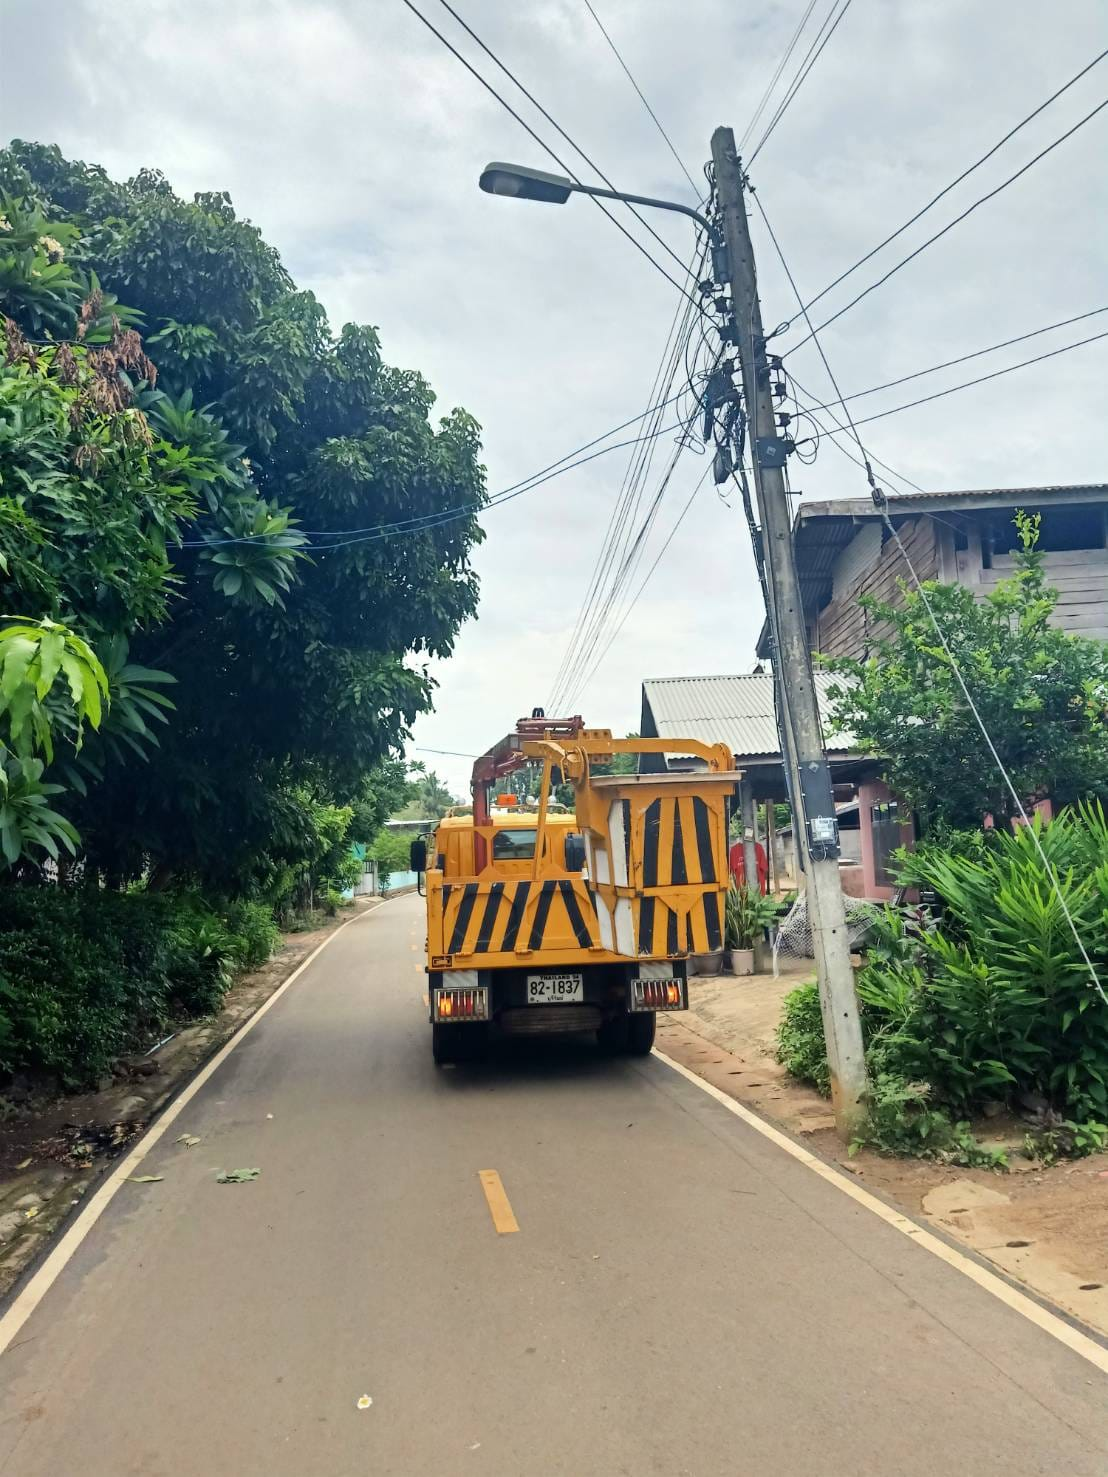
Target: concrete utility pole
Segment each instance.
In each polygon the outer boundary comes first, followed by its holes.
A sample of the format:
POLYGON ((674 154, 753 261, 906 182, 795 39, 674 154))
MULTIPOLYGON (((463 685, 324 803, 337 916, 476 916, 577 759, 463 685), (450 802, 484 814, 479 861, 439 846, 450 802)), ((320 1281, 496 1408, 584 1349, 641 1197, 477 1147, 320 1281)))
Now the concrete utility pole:
POLYGON ((784 482, 784 467, 789 445, 779 436, 766 357, 753 254, 743 192, 743 176, 732 129, 720 127, 712 136, 712 152, 732 296, 733 319, 742 371, 748 435, 762 535, 770 624, 774 637, 774 661, 785 701, 782 715, 789 753, 781 757, 794 765, 794 792, 802 813, 793 817, 796 842, 805 847, 808 911, 812 929, 836 1123, 841 1137, 851 1140, 865 1119, 867 1084, 863 1045, 838 864, 839 848, 830 774, 824 748, 792 536, 791 515, 784 482))

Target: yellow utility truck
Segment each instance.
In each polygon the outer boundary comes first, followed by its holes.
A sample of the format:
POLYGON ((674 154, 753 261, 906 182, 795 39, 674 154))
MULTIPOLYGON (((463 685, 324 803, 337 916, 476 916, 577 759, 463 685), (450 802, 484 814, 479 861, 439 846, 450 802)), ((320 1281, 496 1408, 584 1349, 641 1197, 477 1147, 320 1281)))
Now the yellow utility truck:
POLYGON ((536 712, 474 763, 472 814, 447 813, 429 839, 413 843, 411 865, 425 879, 430 1022, 436 1063, 452 1062, 479 1053, 493 1030, 510 1035, 594 1031, 603 1047, 614 1053, 646 1054, 653 1044, 657 1011, 687 1008, 687 958, 722 948, 728 869, 728 805, 738 779, 728 748, 687 739, 614 739, 608 730, 584 728, 581 718, 554 721, 536 712), (530 812, 492 794, 499 781, 527 765, 542 766, 538 797, 530 812), (604 772, 618 754, 638 755, 640 772, 620 775, 604 772), (575 795, 574 813, 555 806, 551 792, 568 782, 575 795), (690 761, 680 772, 664 768, 667 751, 690 761))

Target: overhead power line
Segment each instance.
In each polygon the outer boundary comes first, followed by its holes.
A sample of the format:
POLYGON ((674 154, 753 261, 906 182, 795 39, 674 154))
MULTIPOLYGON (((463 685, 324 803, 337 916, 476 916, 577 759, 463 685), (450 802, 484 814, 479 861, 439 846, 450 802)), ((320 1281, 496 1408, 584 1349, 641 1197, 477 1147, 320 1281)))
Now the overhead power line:
MULTIPOLYGON (((807 399, 814 399, 809 391, 790 375, 790 385, 797 403, 803 414, 812 420, 822 434, 832 445, 856 465, 864 469, 865 463, 839 442, 837 438, 840 434, 854 439, 848 427, 840 421, 828 408, 806 403, 807 399), (819 417, 821 413, 829 418, 834 429, 827 428, 819 417), (797 390, 806 398, 804 402, 796 394, 797 390)), ((901 483, 917 492, 926 493, 925 489, 897 469, 870 452, 870 460, 895 482, 901 483)))
POLYGON ((756 108, 740 138, 736 151, 741 157, 746 144, 754 130, 786 66, 815 7, 817 0, 810 0, 793 34, 768 83, 756 108))
MULTIPOLYGON (((583 183, 577 175, 554 150, 464 56, 411 0, 401 1, 440 42, 514 119, 559 167, 562 171, 577 183, 583 183)), ((686 290, 657 260, 647 249, 599 199, 590 195, 589 198, 615 226, 667 281, 692 302, 696 302, 686 290)), ((521 91, 526 91, 517 83, 521 91)))
MULTIPOLYGON (((945 369, 997 351, 1087 319, 1108 312, 1107 305, 982 348, 870 388, 847 395, 844 400, 851 401, 863 398, 945 369)), ((807 407, 808 412, 832 408, 842 402, 835 400, 807 407)))
POLYGON ((1034 364, 1047 360, 1108 337, 1108 330, 1041 354, 1001 369, 878 413, 859 419, 855 424, 860 426, 873 422, 988 381, 998 378, 1034 364))
MULTIPOLYGON (((455 20, 571 147, 601 178, 614 191, 616 186, 600 167, 576 142, 538 100, 519 80, 447 0, 439 1, 455 20)), ((682 259, 633 204, 623 201, 628 209, 662 248, 671 256, 678 266, 686 270, 682 259)))
POLYGON ((618 48, 589 0, 583 0, 586 7, 656 127, 693 191, 694 198, 700 199, 700 188, 689 171, 669 136, 626 63, 618 48))
MULTIPOLYGON (((644 444, 634 450, 630 458, 568 642, 553 681, 547 708, 553 712, 577 660, 579 652, 592 636, 595 623, 603 618, 605 586, 611 571, 617 567, 626 550, 645 479, 649 474, 652 453, 657 444, 656 438, 648 447, 644 444)), ((689 306, 678 304, 668 331, 648 399, 656 403, 672 389, 680 364, 683 348, 691 334, 689 306)), ((703 261, 707 247, 698 247, 692 262, 703 261)))
POLYGON ((810 331, 805 337, 785 352, 791 354, 844 315, 932 245, 947 234, 981 206, 994 198, 1029 171, 1032 167, 1080 130, 1108 105, 1106 98, 1077 122, 996 187, 976 200, 940 230, 930 237, 839 310, 810 331))
POLYGON ((753 163, 779 123, 848 10, 853 0, 842 0, 841 6, 827 30, 828 25, 835 8, 834 3, 803 61, 794 79, 751 155, 749 163, 753 163))
POLYGON ((1010 140, 1081 79, 1108 55, 1108 48, 1097 56, 1008 131, 989 149, 933 197, 904 223, 837 277, 805 304, 810 309, 832 290, 908 229, 942 199, 991 158, 1010 140))
MULTIPOLYGON (((655 404, 526 478, 480 502, 476 501, 433 514, 355 529, 315 530, 297 527, 294 531, 307 537, 346 538, 361 534, 379 537, 421 532, 427 527, 477 513, 511 500, 557 476, 574 469, 612 451, 633 447, 680 428, 681 422, 651 429, 642 436, 604 446, 587 456, 582 454, 623 430, 673 405, 683 397, 681 391, 655 404)), ((183 540, 177 547, 205 548, 226 545, 259 543, 271 538, 271 534, 263 533, 225 539, 183 540)), ((328 548, 336 545, 319 545, 312 547, 328 548)))
POLYGON ((633 540, 620 565, 588 642, 576 661, 560 694, 560 701, 571 707, 576 700, 585 682, 591 678, 591 663, 603 634, 609 615, 625 587, 629 585, 640 562, 660 507, 677 465, 688 444, 682 439, 676 447, 633 540))
POLYGON ((582 678, 576 689, 577 693, 583 693, 598 671, 610 650, 649 584, 712 469, 710 462, 704 469, 651 565, 586 676, 582 678))

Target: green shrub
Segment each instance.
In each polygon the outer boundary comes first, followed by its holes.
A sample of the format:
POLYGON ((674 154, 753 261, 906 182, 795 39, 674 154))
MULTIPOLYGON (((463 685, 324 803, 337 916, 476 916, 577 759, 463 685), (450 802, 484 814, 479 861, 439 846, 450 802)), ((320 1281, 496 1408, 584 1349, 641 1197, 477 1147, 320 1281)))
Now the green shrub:
POLYGON ((236 963, 243 969, 256 969, 272 955, 280 942, 280 933, 270 908, 263 903, 252 901, 239 901, 229 905, 225 911, 226 926, 233 938, 236 963))
POLYGON ((879 1044, 885 1068, 905 1079, 927 1081, 937 1098, 962 1115, 1018 1091, 1042 1093, 1062 1115, 1078 1120, 1105 1116, 1108 1106, 1108 1006, 1094 985, 1067 918, 1067 908, 1101 979, 1108 980, 1108 823, 1099 804, 1062 814, 1052 824, 997 834, 982 848, 962 846, 954 850, 927 843, 902 860, 901 881, 936 892, 944 910, 937 924, 910 926, 890 908, 875 923, 875 943, 858 983, 869 1040, 879 1044), (1057 891, 1037 849, 1040 842, 1059 883, 1057 891))
POLYGON ((851 1146, 851 1154, 861 1147, 870 1147, 881 1153, 939 1159, 945 1162, 974 1167, 1003 1168, 1007 1166, 1007 1155, 1004 1149, 987 1147, 975 1140, 968 1121, 953 1120, 949 1112, 934 1102, 929 1083, 910 1081, 894 1074, 877 1071, 871 1078, 868 1120, 865 1127, 851 1146))
POLYGON ((826 1096, 830 1094, 830 1081, 817 982, 813 981, 797 987, 785 997, 782 1016, 777 1031, 777 1060, 798 1080, 809 1082, 826 1096))
MULTIPOLYGON (((1040 1158, 1094 1151, 1108 1115, 1108 1006, 1092 979, 1067 917, 1068 910, 1100 981, 1108 981, 1108 822, 1099 804, 1089 803, 1046 824, 981 837, 953 832, 901 856, 900 881, 938 896, 940 910, 935 916, 920 907, 873 909, 865 965, 858 977, 858 991, 872 1092, 870 1122, 862 1141, 891 1152, 934 1153, 966 1163, 991 1162, 991 1156, 972 1141, 966 1120, 988 1103, 1034 1094, 1048 1100, 1052 1126, 1036 1138, 1040 1158), (1041 844, 1058 884, 1056 888, 1035 843, 1041 844)), ((778 1036, 778 1058, 792 1074, 827 1091, 828 1075, 816 987, 808 984, 787 997, 778 1036)))
POLYGON ((278 936, 267 908, 247 902, 222 910, 197 893, 151 894, 139 889, 120 894, 98 888, 0 886, 0 1075, 29 1072, 52 1079, 67 1089, 88 1086, 107 1073, 121 1055, 147 1049, 173 1021, 218 1010, 234 971, 265 958, 278 936))

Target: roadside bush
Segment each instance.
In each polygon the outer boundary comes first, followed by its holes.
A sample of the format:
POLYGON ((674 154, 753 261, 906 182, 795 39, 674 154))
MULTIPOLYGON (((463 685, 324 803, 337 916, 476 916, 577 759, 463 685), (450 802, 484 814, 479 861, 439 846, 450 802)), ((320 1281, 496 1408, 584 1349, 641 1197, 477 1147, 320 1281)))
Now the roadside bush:
POLYGON ((235 961, 243 970, 255 969, 265 962, 275 950, 280 940, 280 933, 270 908, 262 903, 251 901, 239 901, 228 905, 225 915, 226 926, 234 942, 235 961))
MULTIPOLYGON (((1066 916, 1067 908, 1100 981, 1108 981, 1108 821, 1099 803, 1090 803, 1064 813, 1051 823, 988 836, 945 836, 900 856, 900 882, 938 895, 940 911, 935 916, 918 907, 874 909, 858 993, 873 1093, 866 1142, 892 1152, 939 1153, 960 1162, 989 1162, 988 1153, 972 1143, 966 1120, 992 1102, 1045 1102, 1050 1133, 1041 1143, 1046 1158, 1108 1140, 1108 1005, 1095 985, 1066 916), (1058 882, 1057 891, 1035 843, 1039 841, 1058 882)), ((813 983, 789 995, 778 1033, 778 1058, 792 1074, 827 1091, 827 1069, 817 991, 813 983)))
POLYGON ((830 1081, 817 982, 811 981, 794 989, 786 996, 777 1034, 777 1060, 797 1079, 812 1084, 825 1096, 830 1095, 830 1081))
POLYGON ((926 844, 901 858, 900 881, 936 892, 943 908, 937 926, 917 931, 899 959, 877 952, 859 977, 859 994, 890 1069, 930 1082, 937 1098, 963 1113, 1019 1093, 1041 1095, 1063 1116, 1080 1121, 1108 1115, 1108 1005, 1096 987, 1070 927, 1067 909, 1101 982, 1108 980, 1108 821, 1100 804, 1087 804, 1046 824, 997 834, 978 855, 926 844), (1037 849, 1038 839, 1058 882, 1057 891, 1037 849))
POLYGON ((121 1055, 147 1049, 176 1020, 217 1010, 235 970, 261 962, 278 938, 270 917, 258 904, 236 904, 222 913, 196 893, 160 894, 10 885, 0 888, 0 1079, 17 1072, 34 1074, 70 1090, 89 1086, 108 1073, 121 1055))

